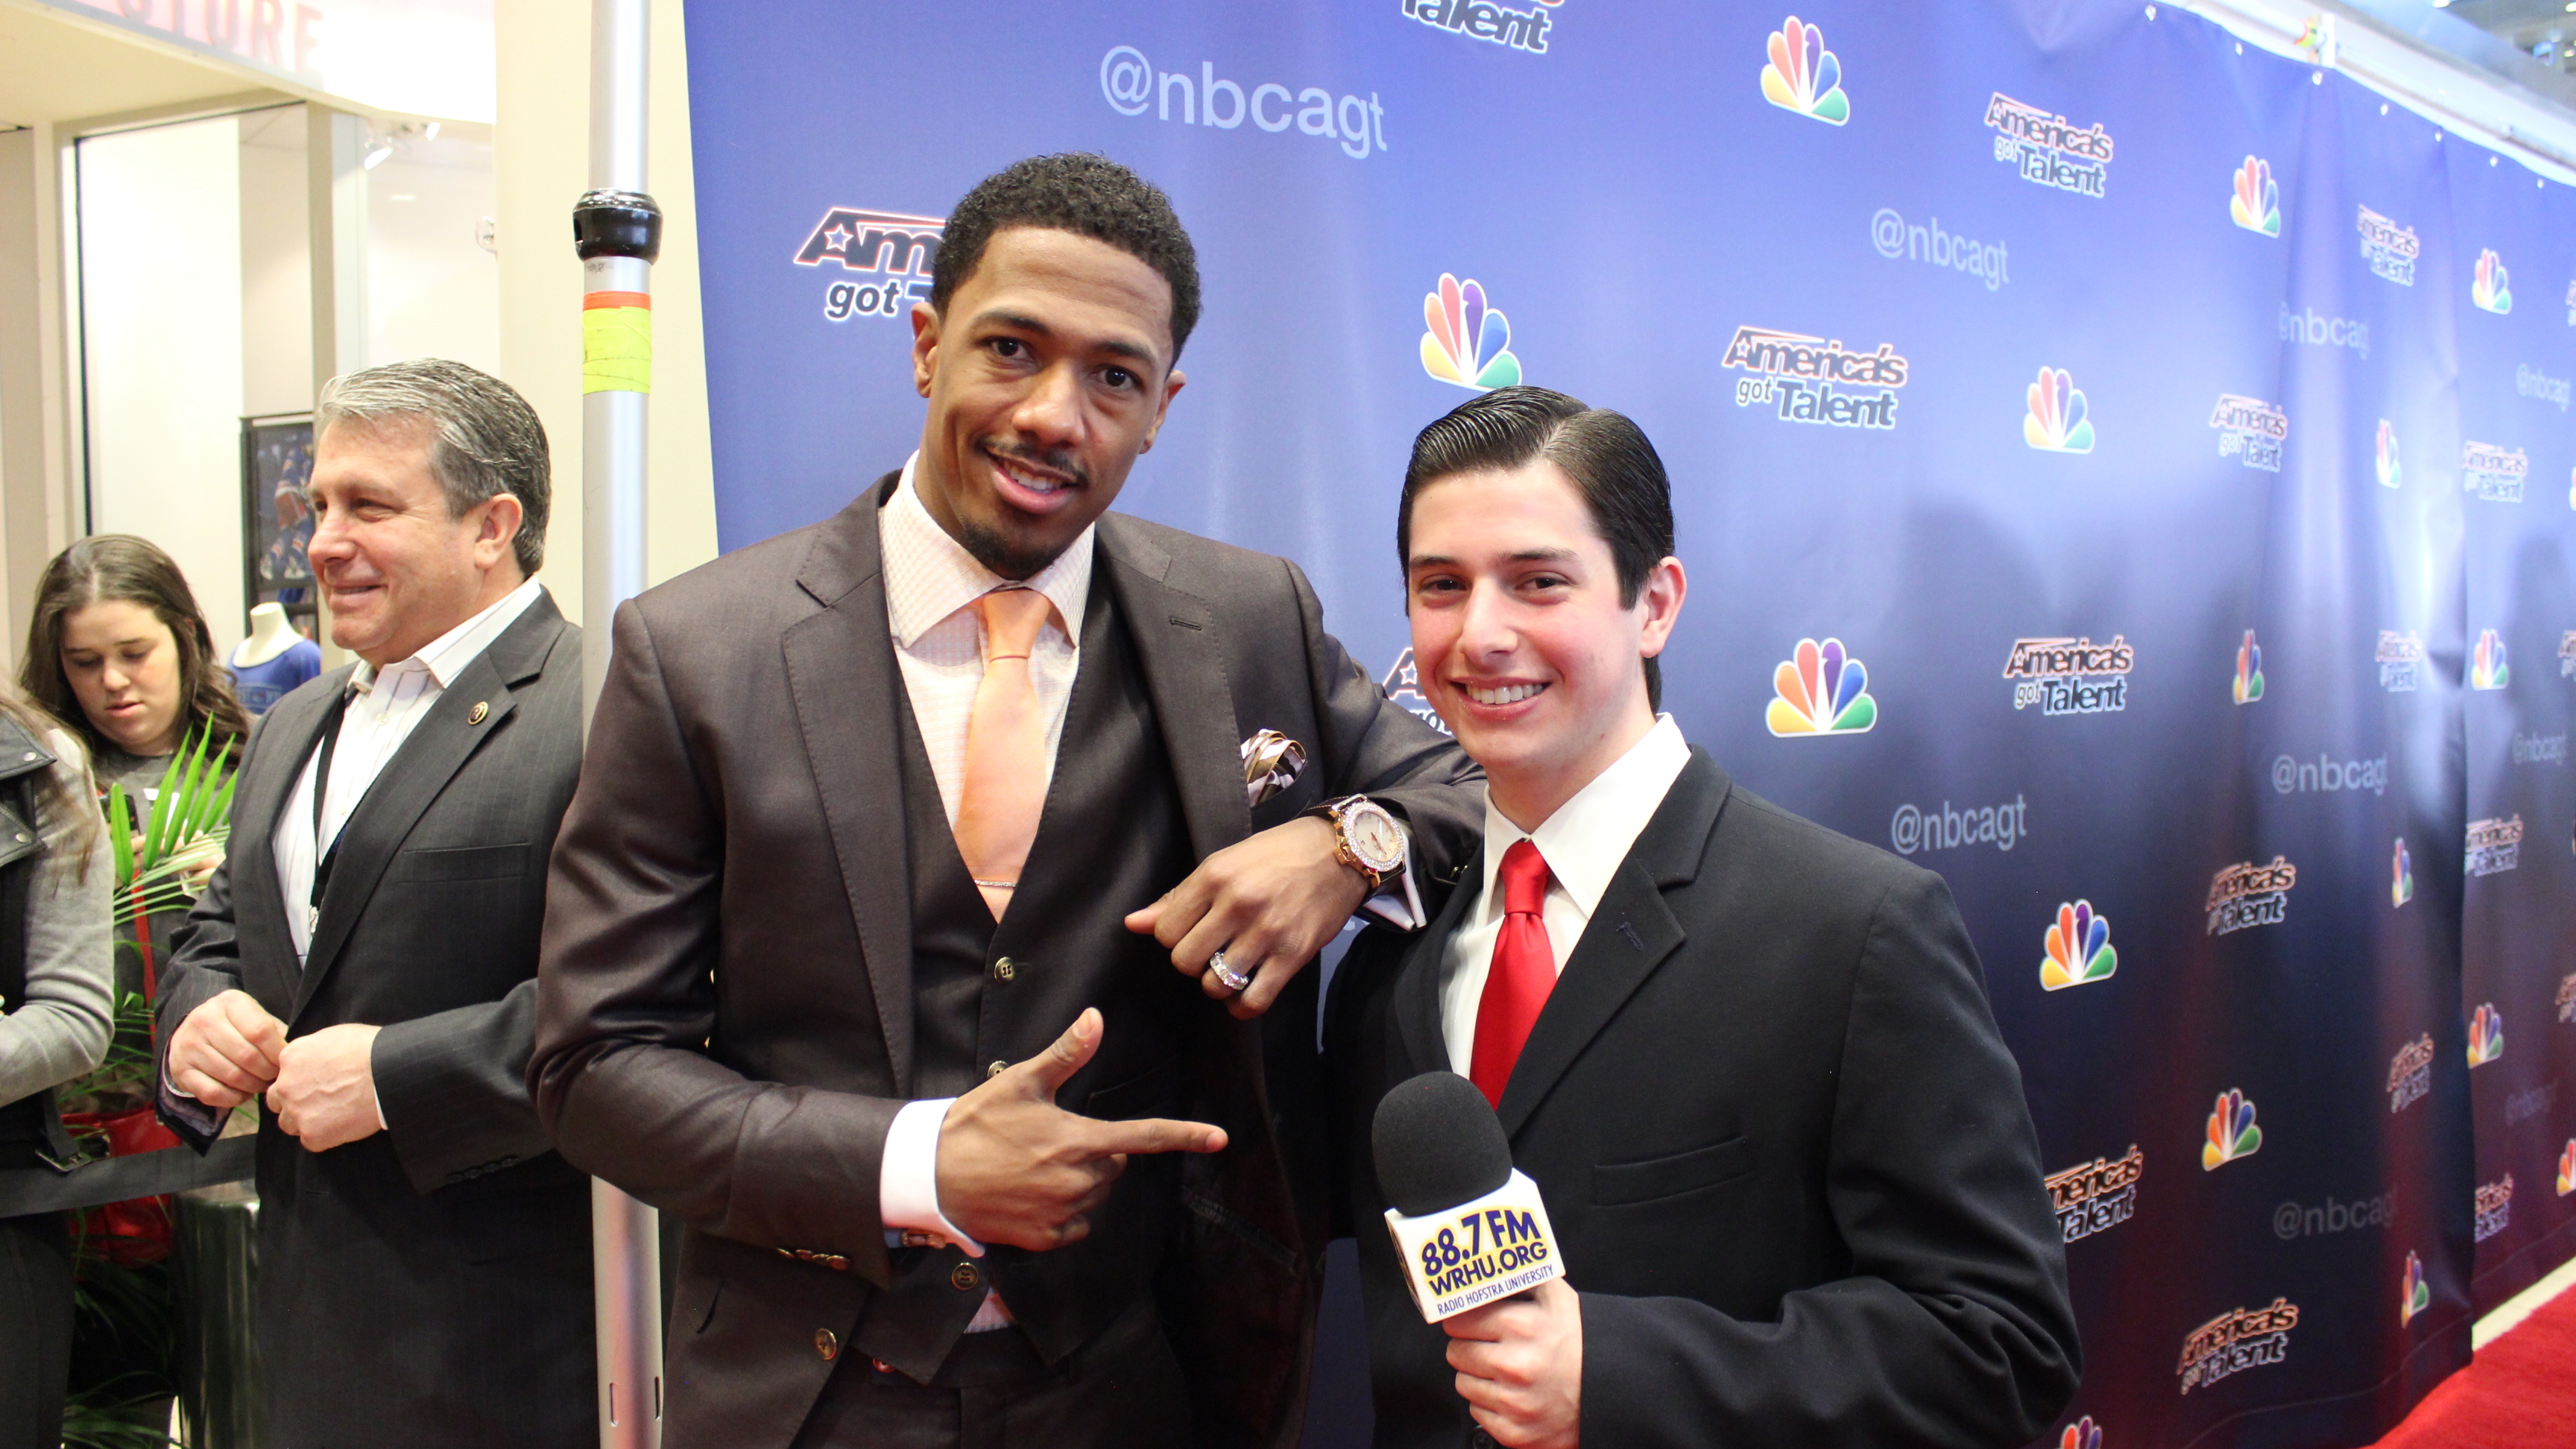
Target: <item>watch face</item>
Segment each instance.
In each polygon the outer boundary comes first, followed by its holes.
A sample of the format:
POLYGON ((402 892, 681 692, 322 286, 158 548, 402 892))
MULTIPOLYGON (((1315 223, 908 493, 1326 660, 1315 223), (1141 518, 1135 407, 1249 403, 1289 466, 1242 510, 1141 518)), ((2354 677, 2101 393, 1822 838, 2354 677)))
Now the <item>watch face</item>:
POLYGON ((1383 808, 1371 806, 1350 810, 1345 817, 1345 836, 1354 853, 1373 869, 1381 871, 1391 870, 1402 863, 1406 850, 1401 829, 1383 808))

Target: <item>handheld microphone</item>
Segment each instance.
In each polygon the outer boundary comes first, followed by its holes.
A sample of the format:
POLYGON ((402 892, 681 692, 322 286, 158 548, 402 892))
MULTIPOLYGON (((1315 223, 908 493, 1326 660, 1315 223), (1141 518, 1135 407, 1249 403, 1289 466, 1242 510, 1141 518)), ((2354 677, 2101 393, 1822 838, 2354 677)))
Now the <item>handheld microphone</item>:
POLYGON ((1426 1321, 1435 1323, 1479 1305, 1522 1292, 1564 1275, 1543 1200, 1536 1183, 1513 1167, 1508 1142, 1492 1109, 1474 1083, 1452 1072, 1434 1070, 1401 1083, 1384 1097, 1374 1116, 1371 1144, 1379 1182, 1392 1205, 1384 1214, 1409 1286, 1426 1321))

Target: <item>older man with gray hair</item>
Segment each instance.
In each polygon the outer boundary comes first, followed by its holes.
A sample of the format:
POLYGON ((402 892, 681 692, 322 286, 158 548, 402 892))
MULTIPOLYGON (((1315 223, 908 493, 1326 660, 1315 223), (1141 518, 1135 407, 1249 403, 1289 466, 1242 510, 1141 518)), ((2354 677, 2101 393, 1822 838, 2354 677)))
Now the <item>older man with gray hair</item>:
POLYGON ((359 661, 302 685, 263 716, 242 759, 226 857, 193 910, 159 988, 162 1116, 203 1151, 235 1108, 258 1100, 259 1268, 256 1309, 269 1442, 281 1449, 339 1446, 588 1446, 595 1438, 587 1180, 552 1151, 521 1080, 531 1050, 539 934, 549 852, 579 772, 581 639, 537 580, 550 495, 547 439, 533 411, 508 385, 456 362, 415 360, 335 378, 317 405, 310 556, 329 609, 331 639, 359 661))

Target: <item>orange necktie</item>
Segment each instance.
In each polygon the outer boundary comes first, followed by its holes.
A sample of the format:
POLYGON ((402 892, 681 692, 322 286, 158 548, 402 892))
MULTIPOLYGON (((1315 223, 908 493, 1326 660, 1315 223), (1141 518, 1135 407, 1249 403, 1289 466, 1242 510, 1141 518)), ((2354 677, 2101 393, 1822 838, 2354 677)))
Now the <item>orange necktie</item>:
POLYGON ((1044 725, 1031 677, 1029 654, 1052 609, 1045 595, 1025 588, 1005 588, 987 593, 973 603, 983 622, 986 645, 985 666, 968 725, 963 774, 953 834, 964 863, 996 921, 1005 913, 1038 827, 1044 796, 1045 770, 1044 725))
POLYGON ((1496 876, 1504 895, 1505 916, 1497 937, 1478 1009, 1471 1055, 1470 1079, 1497 1110, 1511 1073, 1557 979, 1555 960, 1542 909, 1552 873, 1532 841, 1523 838, 1506 850, 1496 876))

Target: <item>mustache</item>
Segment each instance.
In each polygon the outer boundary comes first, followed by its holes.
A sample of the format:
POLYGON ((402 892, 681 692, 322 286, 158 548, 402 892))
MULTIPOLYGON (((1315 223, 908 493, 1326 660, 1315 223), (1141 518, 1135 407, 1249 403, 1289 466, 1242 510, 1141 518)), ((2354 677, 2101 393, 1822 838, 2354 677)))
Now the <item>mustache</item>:
POLYGON ((1031 449, 1005 444, 995 440, 979 440, 978 446, 998 460, 1019 463, 1069 479, 1073 487, 1082 488, 1089 486, 1090 478, 1087 471, 1070 451, 1059 449, 1031 449))

